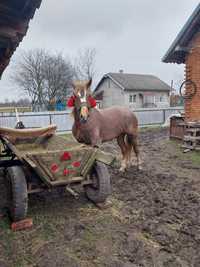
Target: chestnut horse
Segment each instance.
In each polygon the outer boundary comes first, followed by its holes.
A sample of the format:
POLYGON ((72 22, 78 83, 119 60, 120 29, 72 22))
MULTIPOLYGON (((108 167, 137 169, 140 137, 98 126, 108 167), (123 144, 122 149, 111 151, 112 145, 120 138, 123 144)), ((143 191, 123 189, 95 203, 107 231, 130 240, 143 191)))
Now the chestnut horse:
POLYGON ((74 92, 72 97, 68 102, 68 106, 74 107, 72 112, 74 119, 74 123, 72 129, 73 135, 78 142, 98 147, 102 142, 104 142, 112 140, 116 138, 121 150, 122 156, 121 166, 120 170, 123 171, 131 164, 131 153, 133 149, 137 159, 137 165, 139 169, 139 152, 137 140, 138 130, 138 122, 136 116, 128 109, 124 107, 113 107, 100 110, 95 107, 95 100, 91 97, 91 93, 90 88, 92 80, 89 81, 84 81, 74 82, 73 85, 74 92))

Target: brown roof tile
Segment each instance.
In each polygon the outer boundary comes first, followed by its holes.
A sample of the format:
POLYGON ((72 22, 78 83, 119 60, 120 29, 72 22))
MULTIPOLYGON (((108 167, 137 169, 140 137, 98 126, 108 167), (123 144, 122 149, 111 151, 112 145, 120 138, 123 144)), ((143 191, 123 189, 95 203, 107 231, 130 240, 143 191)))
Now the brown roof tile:
POLYGON ((0 4, 0 15, 1 13, 0 20, 0 77, 9 63, 10 59, 12 55, 27 32, 30 19, 34 16, 36 9, 39 8, 42 0, 2 0, 0 4))

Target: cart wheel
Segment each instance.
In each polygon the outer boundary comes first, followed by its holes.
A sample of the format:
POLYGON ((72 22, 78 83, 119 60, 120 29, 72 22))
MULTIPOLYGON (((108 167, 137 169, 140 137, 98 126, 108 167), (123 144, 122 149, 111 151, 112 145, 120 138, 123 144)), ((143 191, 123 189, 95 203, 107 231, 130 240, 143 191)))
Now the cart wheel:
POLYGON ((104 163, 96 161, 91 171, 90 175, 92 179, 93 183, 85 186, 85 192, 88 198, 94 202, 97 203, 101 203, 105 201, 110 194, 111 192, 110 175, 108 171, 107 167, 104 163))
POLYGON ((11 218, 14 222, 26 218, 28 203, 27 184, 26 182, 25 175, 22 168, 18 166, 12 166, 14 167, 10 167, 7 169, 6 178, 7 182, 8 200, 8 204, 9 214, 11 218))

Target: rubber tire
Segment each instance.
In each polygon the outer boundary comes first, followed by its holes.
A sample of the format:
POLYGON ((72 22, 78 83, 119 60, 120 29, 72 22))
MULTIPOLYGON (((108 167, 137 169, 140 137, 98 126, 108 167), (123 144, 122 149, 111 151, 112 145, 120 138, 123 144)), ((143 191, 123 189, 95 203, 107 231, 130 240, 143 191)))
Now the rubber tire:
POLYGON ((108 171, 107 166, 103 163, 98 161, 97 160, 92 168, 90 175, 94 175, 97 180, 98 184, 98 186, 99 187, 95 188, 91 185, 86 185, 85 188, 85 192, 87 197, 92 201, 96 203, 102 203, 106 201, 107 197, 111 194, 111 190, 110 175, 108 171))
POLYGON ((195 83, 196 82, 194 82, 191 80, 185 80, 181 85, 179 91, 179 92, 182 98, 183 97, 185 99, 189 99, 193 97, 196 93, 197 91, 197 87, 195 83), (185 84, 187 84, 187 83, 191 84, 193 86, 192 90, 194 91, 189 95, 187 96, 186 94, 185 97, 182 93, 182 89, 185 84))
POLYGON ((23 169, 19 166, 8 167, 7 170, 6 176, 8 187, 8 204, 9 214, 11 218, 14 222, 22 220, 26 218, 28 206, 28 200, 27 185, 25 175, 23 169))

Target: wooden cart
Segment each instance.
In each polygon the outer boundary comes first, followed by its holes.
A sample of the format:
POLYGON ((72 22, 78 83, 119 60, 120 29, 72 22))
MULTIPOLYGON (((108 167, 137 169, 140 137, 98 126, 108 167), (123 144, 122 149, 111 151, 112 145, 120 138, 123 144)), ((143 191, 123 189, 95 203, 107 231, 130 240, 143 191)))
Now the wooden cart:
POLYGON ((77 194, 72 187, 77 184, 82 185, 88 198, 94 202, 104 202, 109 195, 111 190, 110 185, 110 176, 106 165, 110 165, 114 159, 111 155, 103 152, 98 149, 72 142, 67 141, 64 137, 54 134, 57 127, 53 125, 49 127, 37 129, 24 129, 20 130, 5 128, 0 128, 0 139, 2 143, 2 148, 0 166, 4 170, 9 196, 9 212, 13 221, 19 221, 26 217, 28 205, 28 194, 37 193, 46 190, 50 190, 56 187, 65 187, 65 189, 76 197, 77 194))

